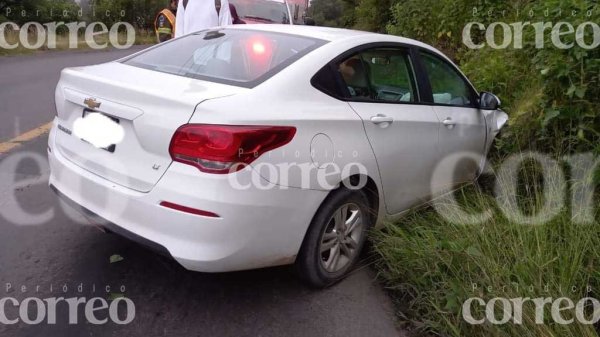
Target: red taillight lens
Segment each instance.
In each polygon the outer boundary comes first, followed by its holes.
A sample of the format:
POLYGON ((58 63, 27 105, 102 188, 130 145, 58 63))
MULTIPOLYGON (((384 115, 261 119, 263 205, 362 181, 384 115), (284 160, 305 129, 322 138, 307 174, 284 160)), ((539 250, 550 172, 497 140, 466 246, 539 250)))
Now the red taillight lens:
POLYGON ((293 138, 297 129, 293 127, 254 126, 211 125, 204 124, 189 124, 181 127, 176 131, 171 142, 169 150, 172 160, 194 166, 204 172, 219 174, 225 174, 238 171, 255 160, 264 153, 288 144, 293 138))

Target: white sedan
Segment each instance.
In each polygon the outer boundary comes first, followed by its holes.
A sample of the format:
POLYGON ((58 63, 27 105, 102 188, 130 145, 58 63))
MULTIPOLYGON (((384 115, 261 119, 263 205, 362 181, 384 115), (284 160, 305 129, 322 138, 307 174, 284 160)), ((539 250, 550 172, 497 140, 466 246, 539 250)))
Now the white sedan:
POLYGON ((56 116, 49 140, 50 186, 62 197, 82 209, 104 228, 166 253, 188 269, 205 272, 223 272, 295 264, 300 276, 314 287, 328 286, 343 278, 357 261, 369 230, 458 185, 475 180, 484 167, 486 154, 507 117, 493 94, 479 94, 460 71, 447 57, 428 45, 405 38, 356 31, 289 25, 241 25, 198 32, 148 49, 121 60, 93 66, 65 69, 56 90, 56 116), (461 159, 447 161, 448 156, 461 159))

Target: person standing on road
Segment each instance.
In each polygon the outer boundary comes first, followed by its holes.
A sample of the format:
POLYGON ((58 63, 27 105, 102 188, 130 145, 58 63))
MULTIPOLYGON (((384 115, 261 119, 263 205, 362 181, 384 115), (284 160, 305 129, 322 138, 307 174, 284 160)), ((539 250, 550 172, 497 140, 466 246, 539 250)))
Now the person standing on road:
POLYGON ((176 23, 176 37, 182 36, 213 27, 231 25, 233 21, 228 0, 180 0, 178 10, 178 19, 176 23))
POLYGON ((155 30, 157 37, 158 42, 161 43, 169 40, 175 37, 176 27, 176 15, 178 8, 178 4, 179 0, 170 0, 169 7, 164 9, 160 12, 158 14, 155 20, 155 30))

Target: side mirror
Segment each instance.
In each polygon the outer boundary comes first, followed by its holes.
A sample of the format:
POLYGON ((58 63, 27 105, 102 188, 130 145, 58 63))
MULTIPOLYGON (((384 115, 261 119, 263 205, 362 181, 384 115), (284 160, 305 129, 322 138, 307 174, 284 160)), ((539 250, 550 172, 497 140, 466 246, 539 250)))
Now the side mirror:
POLYGON ((484 110, 496 110, 500 107, 501 103, 500 99, 496 96, 495 95, 488 92, 482 92, 480 96, 480 108, 484 110))

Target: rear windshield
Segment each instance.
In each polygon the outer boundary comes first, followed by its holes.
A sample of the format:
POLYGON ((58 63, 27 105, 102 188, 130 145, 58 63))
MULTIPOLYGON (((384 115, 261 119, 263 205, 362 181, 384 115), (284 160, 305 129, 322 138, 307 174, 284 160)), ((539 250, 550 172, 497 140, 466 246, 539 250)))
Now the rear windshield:
POLYGON ((252 30, 221 29, 195 33, 163 44, 135 56, 124 61, 125 64, 161 72, 192 78, 252 88, 276 74, 308 53, 324 44, 324 41, 300 36, 252 30))

